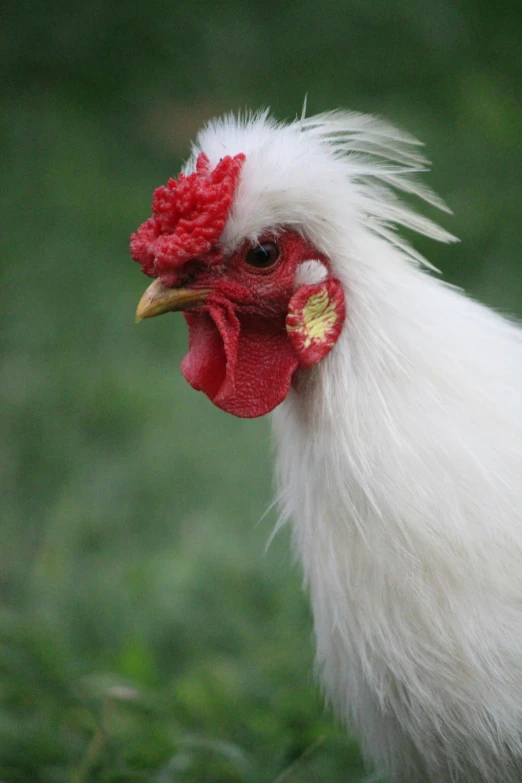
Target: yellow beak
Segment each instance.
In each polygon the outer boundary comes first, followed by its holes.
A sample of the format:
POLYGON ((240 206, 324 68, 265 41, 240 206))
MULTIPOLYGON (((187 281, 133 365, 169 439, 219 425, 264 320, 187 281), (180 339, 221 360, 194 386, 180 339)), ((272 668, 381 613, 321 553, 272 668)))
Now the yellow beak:
POLYGON ((188 309, 202 303, 210 293, 210 289, 194 290, 186 288, 169 288, 163 285, 158 277, 148 288, 147 288, 140 300, 136 312, 135 320, 138 322, 144 319, 154 317, 170 311, 180 311, 188 309))

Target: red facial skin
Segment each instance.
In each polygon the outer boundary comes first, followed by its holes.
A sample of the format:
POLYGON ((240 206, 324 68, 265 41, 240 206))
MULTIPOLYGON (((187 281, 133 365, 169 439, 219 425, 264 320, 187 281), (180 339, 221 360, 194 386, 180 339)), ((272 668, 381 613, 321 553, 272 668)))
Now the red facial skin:
POLYGON ((224 256, 218 243, 229 215, 246 155, 224 156, 212 170, 205 154, 200 152, 193 173, 187 176, 183 174, 156 189, 153 196, 153 215, 131 236, 131 254, 148 276, 159 279, 168 288, 211 289, 203 305, 185 314, 189 330, 189 352, 182 362, 182 373, 193 387, 204 392, 217 406, 240 417, 257 417, 269 412, 285 399, 297 368, 308 368, 319 361, 330 351, 341 331, 345 316, 344 296, 340 282, 330 277, 321 283, 301 286, 295 293, 294 283, 297 264, 309 260, 319 260, 330 271, 328 261, 297 232, 287 231, 259 238, 260 244, 275 241, 280 252, 276 262, 269 267, 258 268, 248 264, 246 260, 250 246, 246 244, 229 257, 224 256))
POLYGON ((299 356, 287 332, 285 323, 293 291, 297 264, 310 259, 321 260, 329 270, 328 260, 297 232, 285 231, 276 237, 270 235, 259 238, 260 243, 272 241, 278 245, 280 252, 278 260, 269 268, 259 269, 246 264, 245 258, 251 246, 245 245, 221 263, 197 269, 193 262, 186 265, 189 287, 193 289, 211 288, 211 292, 198 310, 185 312, 185 316, 189 329, 189 352, 181 363, 182 372, 192 387, 203 392, 219 407, 237 416, 248 418, 260 416, 271 411, 287 397, 294 373, 300 364, 299 356))

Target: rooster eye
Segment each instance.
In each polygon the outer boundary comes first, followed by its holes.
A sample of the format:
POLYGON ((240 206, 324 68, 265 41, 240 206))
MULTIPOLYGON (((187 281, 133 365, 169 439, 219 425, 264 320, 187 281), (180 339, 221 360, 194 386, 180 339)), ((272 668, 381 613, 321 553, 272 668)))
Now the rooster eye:
POLYGON ((257 245, 248 251, 245 259, 245 263, 250 266, 261 269, 270 267, 274 265, 278 259, 280 253, 279 248, 274 242, 266 242, 257 245))

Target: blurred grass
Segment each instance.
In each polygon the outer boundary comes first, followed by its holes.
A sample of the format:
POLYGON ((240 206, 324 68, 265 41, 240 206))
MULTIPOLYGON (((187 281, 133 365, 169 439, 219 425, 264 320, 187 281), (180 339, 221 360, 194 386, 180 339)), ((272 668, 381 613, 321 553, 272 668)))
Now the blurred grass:
POLYGON ((0 454, 0 779, 6 783, 86 783, 90 781, 189 781, 265 783, 366 780, 356 748, 325 712, 313 678, 312 623, 285 532, 263 553, 274 515, 261 519, 271 500, 269 422, 229 418, 188 387, 177 369, 187 341, 183 325, 176 317, 135 327, 132 313, 146 281, 127 256, 128 235, 148 214, 152 189, 176 171, 197 126, 218 110, 271 103, 280 116, 294 116, 308 90, 310 112, 341 106, 382 113, 422 138, 435 165, 430 180, 456 213, 443 224, 464 242, 447 249, 416 243, 450 280, 504 311, 522 313, 520 258, 520 16, 517 4, 503 3, 492 20, 490 5, 406 1, 393 10, 385 2, 313 3, 208 2, 144 8, 136 3, 40 4, 7 2, 0 37, 0 60, 5 79, 0 99, 2 245, 0 407, 2 438, 0 454))

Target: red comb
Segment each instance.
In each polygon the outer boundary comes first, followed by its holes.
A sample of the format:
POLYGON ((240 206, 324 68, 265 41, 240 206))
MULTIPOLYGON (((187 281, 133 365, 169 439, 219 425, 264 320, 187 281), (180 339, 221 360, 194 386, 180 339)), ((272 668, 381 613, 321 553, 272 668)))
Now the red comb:
POLYGON ((171 287, 180 284, 180 267, 189 260, 205 256, 207 262, 212 263, 212 254, 226 223, 242 166, 245 160, 245 154, 223 157, 212 171, 207 156, 202 152, 197 158, 196 171, 188 176, 180 173, 178 180, 169 179, 167 185, 158 187, 153 194, 152 217, 145 221, 131 237, 130 248, 132 258, 141 264, 143 272, 151 277, 160 277, 164 284, 171 287))

